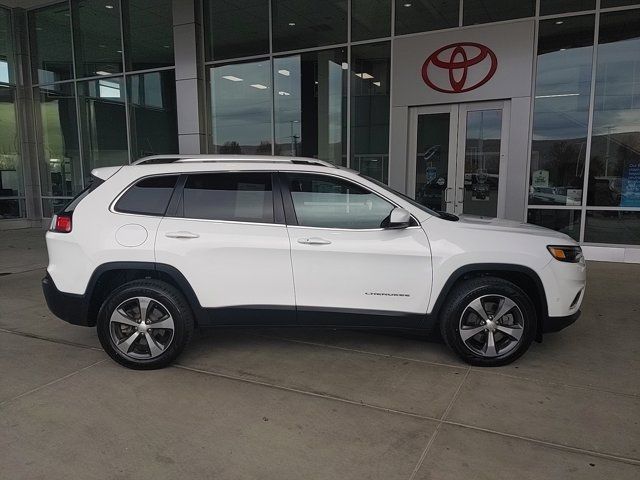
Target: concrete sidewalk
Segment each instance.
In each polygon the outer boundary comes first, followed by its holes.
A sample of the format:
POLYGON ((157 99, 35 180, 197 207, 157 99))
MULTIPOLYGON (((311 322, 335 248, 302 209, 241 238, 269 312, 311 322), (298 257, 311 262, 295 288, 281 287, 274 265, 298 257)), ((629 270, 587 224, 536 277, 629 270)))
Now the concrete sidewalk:
POLYGON ((139 478, 382 479, 640 479, 640 265, 591 263, 582 319, 565 331, 548 336, 513 365, 492 369, 471 368, 461 363, 440 343, 413 336, 311 329, 218 330, 199 332, 177 365, 160 371, 141 372, 124 369, 108 359, 99 347, 94 329, 70 326, 50 315, 39 290, 46 262, 42 230, 0 232, 0 477, 16 479, 115 479, 139 478))

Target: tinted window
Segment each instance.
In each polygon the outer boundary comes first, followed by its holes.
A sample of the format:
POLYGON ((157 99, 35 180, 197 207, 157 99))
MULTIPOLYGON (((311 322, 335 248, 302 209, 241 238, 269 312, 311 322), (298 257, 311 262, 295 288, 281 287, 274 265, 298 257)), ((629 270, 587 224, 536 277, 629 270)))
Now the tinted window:
POLYGON ((394 206, 366 189, 346 181, 331 177, 319 175, 297 174, 287 175, 295 211, 299 225, 314 227, 359 229, 380 228, 383 222, 389 215, 394 206))
POLYGON ((138 182, 125 193, 117 202, 115 208, 119 212, 149 215, 164 215, 166 210, 178 177, 176 174, 172 176, 163 176, 146 178, 138 182))
POLYGON ((248 173, 221 173, 190 175, 184 188, 183 199, 184 217, 203 219, 269 223, 274 221, 272 188, 271 173, 250 172, 248 173))
POLYGON ((62 212, 68 213, 73 211, 82 200, 90 193, 94 190, 101 184, 105 181, 97 177, 92 176, 89 184, 72 199, 62 210, 62 212))

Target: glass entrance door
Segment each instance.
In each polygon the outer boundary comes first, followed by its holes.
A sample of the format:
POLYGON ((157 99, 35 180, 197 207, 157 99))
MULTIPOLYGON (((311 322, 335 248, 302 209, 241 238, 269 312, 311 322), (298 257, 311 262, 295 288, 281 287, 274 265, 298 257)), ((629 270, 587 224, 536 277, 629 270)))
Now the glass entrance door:
POLYGON ((500 180, 506 172, 508 121, 508 103, 503 101, 415 108, 412 112, 410 123, 410 142, 409 173, 407 192, 419 202, 430 208, 451 213, 493 217, 503 216, 505 182, 500 180))

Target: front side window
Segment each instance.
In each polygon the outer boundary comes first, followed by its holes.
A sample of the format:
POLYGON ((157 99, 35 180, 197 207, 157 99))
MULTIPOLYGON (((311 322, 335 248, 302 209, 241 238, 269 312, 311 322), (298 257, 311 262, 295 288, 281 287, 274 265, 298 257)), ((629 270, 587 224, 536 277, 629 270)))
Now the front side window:
POLYGON ((291 194, 296 215, 299 225, 303 226, 329 228, 370 229, 382 228, 384 220, 388 217, 394 205, 362 187, 341 179, 322 175, 302 174, 287 174, 287 181, 291 194))
POLYGON ((119 212, 146 215, 163 216, 165 213, 178 178, 177 174, 167 176, 159 176, 146 178, 139 181, 123 194, 117 202, 114 209, 119 212))
POLYGON ((189 176, 183 191, 183 216, 187 218, 232 221, 267 223, 274 223, 274 216, 271 172, 235 172, 229 173, 195 174, 189 176))

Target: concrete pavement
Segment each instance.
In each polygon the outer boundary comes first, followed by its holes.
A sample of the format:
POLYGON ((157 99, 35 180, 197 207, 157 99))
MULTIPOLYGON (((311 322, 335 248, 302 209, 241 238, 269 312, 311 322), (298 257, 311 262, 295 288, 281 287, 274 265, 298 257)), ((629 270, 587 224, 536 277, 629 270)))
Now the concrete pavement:
POLYGON ((0 232, 0 478, 31 479, 81 478, 86 479, 170 478, 353 479, 542 479, 634 479, 640 477, 640 313, 640 265, 591 263, 583 316, 572 328, 546 337, 514 364, 496 369, 471 368, 459 362, 440 342, 416 336, 367 332, 301 329, 212 330, 198 333, 175 367, 149 372, 130 371, 115 364, 100 349, 94 329, 70 326, 50 315, 44 303, 39 284, 46 261, 41 230, 0 232))

